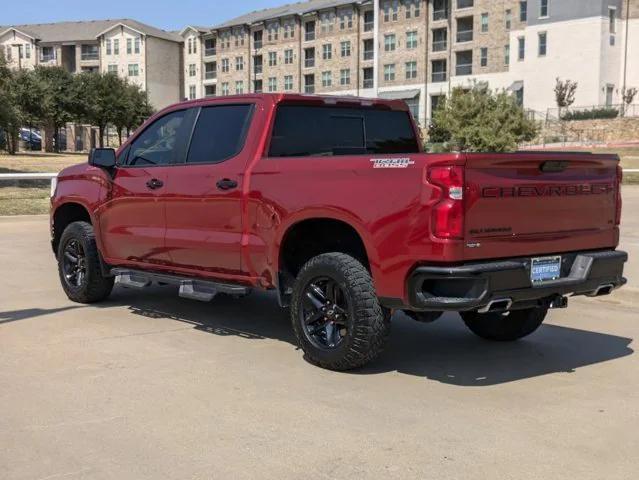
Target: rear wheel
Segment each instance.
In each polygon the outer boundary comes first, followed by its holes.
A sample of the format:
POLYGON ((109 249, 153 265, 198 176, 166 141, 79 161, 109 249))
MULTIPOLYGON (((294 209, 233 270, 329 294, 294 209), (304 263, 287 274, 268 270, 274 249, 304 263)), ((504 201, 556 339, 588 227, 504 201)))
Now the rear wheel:
POLYGON ((341 253, 330 253, 315 257, 303 266, 295 282, 291 305, 291 320, 296 337, 308 361, 323 368, 343 371, 363 366, 378 357, 386 343, 390 328, 390 316, 384 313, 375 293, 370 275, 361 263, 352 257, 341 253))
POLYGON ((106 278, 102 276, 100 265, 100 259, 95 239, 93 228, 88 222, 74 222, 67 226, 60 239, 57 256, 60 281, 65 292, 70 300, 80 303, 93 303, 107 298, 110 294, 114 284, 113 277, 106 278))
POLYGON ((497 341, 513 341, 528 336, 538 329, 545 319, 548 309, 543 307, 512 311, 507 315, 499 313, 490 313, 482 314, 475 312, 462 312, 461 315, 467 327, 475 334, 485 339, 497 341))

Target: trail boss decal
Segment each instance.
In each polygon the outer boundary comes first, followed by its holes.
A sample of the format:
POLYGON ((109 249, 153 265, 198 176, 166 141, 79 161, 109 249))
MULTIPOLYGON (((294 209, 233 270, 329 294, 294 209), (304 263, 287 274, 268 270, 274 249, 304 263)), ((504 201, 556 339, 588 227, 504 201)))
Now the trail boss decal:
POLYGON ((416 163, 409 158, 381 158, 377 159, 371 159, 374 168, 406 168, 411 165, 415 165, 413 164, 416 163))

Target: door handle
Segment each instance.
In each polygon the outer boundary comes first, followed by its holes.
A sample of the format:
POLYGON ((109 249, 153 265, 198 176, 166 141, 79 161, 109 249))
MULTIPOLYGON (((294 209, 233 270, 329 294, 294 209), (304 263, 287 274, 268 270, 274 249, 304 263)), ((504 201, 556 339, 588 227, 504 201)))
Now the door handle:
POLYGON ((149 180, 146 184, 148 188, 154 190, 163 187, 164 183, 160 180, 154 178, 150 180, 149 180))
POLYGON ((216 185, 218 189, 223 190, 230 190, 236 188, 237 188, 238 184, 237 181, 226 178, 225 179, 219 180, 216 185))

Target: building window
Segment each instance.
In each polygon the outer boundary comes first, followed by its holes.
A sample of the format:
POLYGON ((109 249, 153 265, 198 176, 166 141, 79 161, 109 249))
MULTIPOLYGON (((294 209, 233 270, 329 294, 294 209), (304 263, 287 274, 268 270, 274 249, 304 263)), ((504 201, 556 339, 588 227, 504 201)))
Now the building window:
POLYGON ((133 48, 132 45, 133 45, 132 40, 131 38, 127 38, 127 55, 131 55, 132 53, 133 48))
POLYGON ((256 80, 254 80, 253 85, 253 89, 254 93, 262 93, 263 91, 263 81, 260 79, 256 80))
POLYGON ((193 39, 192 38, 188 38, 187 45, 187 52, 188 54, 192 54, 192 43, 193 39))
POLYGON ((470 8, 474 6, 474 0, 457 0, 457 8, 460 9, 466 8, 470 8))
POLYGON ((263 71, 263 59, 262 55, 257 55, 253 58, 254 62, 254 73, 257 74, 261 74, 263 71))
POLYGON ((412 61, 410 62, 406 62, 405 67, 405 78, 408 79, 416 79, 417 77, 417 63, 416 61, 412 61))
POLYGON ((383 16, 384 22, 394 21, 398 21, 398 11, 399 9, 398 0, 388 1, 384 2, 383 7, 383 16))
POLYGON ((480 50, 480 66, 485 68, 488 64, 488 48, 484 47, 483 46, 480 50))
POLYGON ((606 89, 606 94, 605 105, 609 107, 612 106, 613 102, 614 89, 614 85, 607 84, 606 89))
POLYGON ((386 52, 395 51, 396 47, 396 38, 395 34, 388 34, 384 36, 384 49, 386 52))
MULTIPOLYGON (((55 60, 55 48, 48 46, 42 46, 41 49, 41 62, 47 62, 55 60)), ((7 53, 6 58, 10 61, 12 57, 11 53, 12 51, 10 46, 7 46, 7 53)))
POLYGON ((369 88, 373 88, 374 86, 374 69, 371 67, 367 67, 362 70, 363 76, 362 74, 363 80, 363 82, 362 87, 366 89, 369 88))
POLYGON ((260 30, 253 32, 253 44, 255 49, 259 49, 262 48, 263 44, 263 30, 260 30))
POLYGON ((242 57, 236 57, 236 64, 235 64, 237 72, 238 71, 243 71, 244 67, 244 58, 242 57))
POLYGON ((269 52, 268 55, 269 66, 272 67, 277 65, 277 53, 275 52, 269 52))
POLYGON ((267 38, 269 42, 273 42, 278 40, 279 34, 279 22, 274 22, 269 25, 267 31, 267 38))
POLYGON ((128 76, 131 77, 138 77, 139 75, 139 68, 138 64, 129 64, 128 67, 128 76))
POLYGON ((456 75, 458 76, 473 75, 473 54, 472 50, 456 52, 456 75))
POLYGON ((84 61, 99 60, 99 52, 98 45, 81 45, 81 60, 84 61))
POLYGON ((204 64, 205 68, 205 79, 208 80, 215 79, 217 76, 217 66, 216 62, 209 62, 204 64))
POLYGON ((538 55, 541 56, 546 56, 547 52, 547 33, 545 32, 540 32, 538 35, 538 55))
POLYGON ((117 75, 118 73, 118 67, 117 65, 110 64, 107 68, 107 73, 117 75))
POLYGON ((504 65, 507 66, 510 64, 510 45, 508 44, 504 46, 504 65))
POLYGON ((518 60, 522 62, 525 58, 525 37, 519 37, 518 40, 518 60))
POLYGON ((284 87, 285 91, 289 91, 293 90, 293 76, 291 75, 286 75, 284 78, 284 87))
POLYGON ((468 17, 457 18, 457 42, 460 43, 469 42, 473 41, 473 30, 474 26, 473 17, 472 16, 468 17))
POLYGON ((304 92, 308 94, 316 93, 315 92, 315 78, 314 74, 306 74, 308 75, 304 75, 304 92))
POLYGON ((370 10, 369 10, 365 12, 364 13, 364 32, 369 32, 374 30, 374 12, 370 10))
POLYGON ((332 72, 328 71, 324 71, 321 75, 322 75, 322 87, 331 87, 332 85, 332 72))
POLYGON ((616 26, 616 8, 612 7, 609 7, 609 33, 612 34, 616 34, 617 31, 616 26))
POLYGON ((418 44, 418 42, 417 31, 410 31, 406 33, 406 48, 409 49, 413 49, 417 48, 418 44))
POLYGON ((447 35, 448 31, 447 28, 432 29, 433 43, 432 49, 434 53, 435 52, 445 51, 447 48, 447 35))
POLYGON ((395 64, 387 64, 385 65, 384 66, 384 80, 387 81, 394 81, 395 79, 395 64))
POLYGON ((325 12, 320 15, 320 24, 322 33, 328 33, 333 31, 334 25, 334 14, 331 12, 325 12))
POLYGON ((433 83, 441 82, 445 82, 447 79, 447 60, 433 60, 431 66, 432 73, 431 77, 433 83))
POLYGON ((315 39, 315 21, 309 21, 305 23, 305 41, 311 41, 315 39))
POLYGON ((433 0, 433 21, 445 20, 448 19, 448 8, 449 0, 433 0))
POLYGON ((115 55, 119 55, 120 51, 119 46, 119 39, 114 39, 113 42, 113 54, 115 55))
POLYGON ((549 16, 549 0, 540 0, 540 12, 539 17, 541 18, 545 18, 549 16))
POLYGON ((345 41, 341 42, 341 56, 344 57, 350 57, 351 55, 351 42, 349 41, 345 41))
POLYGON ((330 60, 332 57, 332 45, 330 44, 323 44, 322 47, 322 56, 323 60, 330 60))
POLYGON ((224 73, 228 73, 230 70, 230 63, 228 58, 224 58, 221 62, 222 62, 222 72, 224 73))
POLYGON ((189 99, 192 100, 196 99, 196 86, 192 85, 190 86, 189 87, 189 99))
POLYGON ((216 54, 216 39, 207 39, 204 41, 205 45, 205 56, 212 56, 216 54))
POLYGON ((229 95, 229 83, 227 82, 223 82, 222 85, 222 95, 225 96, 229 95))
POLYGON ((374 58, 374 40, 372 39, 367 39, 363 41, 363 60, 367 61, 369 60, 373 60, 374 58))
POLYGON ((284 51, 284 54, 285 64, 293 64, 293 51, 292 49, 288 49, 284 51))
POLYGON ((189 77, 195 77, 196 75, 196 64, 189 64, 189 70, 188 68, 189 73, 189 77))
POLYGON ((304 64, 305 68, 311 68, 315 66, 315 48, 306 48, 304 51, 305 58, 304 59, 304 64))
POLYGON ((350 85, 351 80, 350 77, 350 69, 341 69, 340 72, 340 85, 344 86, 346 85, 350 85))
POLYGON ((489 29, 489 14, 487 13, 482 13, 481 16, 481 32, 483 33, 487 33, 489 29))
MULTIPOLYGON (((140 51, 141 42, 140 38, 135 38, 134 43, 134 53, 139 55, 140 51)), ((195 52, 195 46, 194 48, 194 54, 195 52)))
POLYGON ((443 105, 443 101, 445 100, 446 96, 441 94, 437 95, 432 95, 431 98, 431 113, 433 113, 438 109, 440 105, 443 105))
POLYGON ((268 91, 271 92, 276 92, 277 90, 277 78, 275 77, 270 77, 268 80, 268 91))
POLYGON ((528 4, 527 0, 524 0, 519 2, 520 16, 519 14, 520 20, 520 22, 527 22, 527 8, 528 4))
POLYGON ((193 53, 196 54, 197 54, 197 40, 195 37, 193 40, 193 53))
POLYGON ((295 32, 294 25, 290 23, 286 23, 283 28, 284 30, 284 37, 285 39, 289 38, 293 39, 294 37, 295 32))
POLYGON ((242 81, 236 81, 235 86, 236 95, 237 94, 243 94, 244 92, 244 82, 242 81))
POLYGON ((111 39, 107 39, 106 42, 106 55, 112 55, 112 43, 111 39))
POLYGON ((340 28, 341 30, 350 29, 353 27, 353 13, 349 11, 347 12, 342 12, 340 16, 340 28))
POLYGON ((212 97, 216 96, 216 86, 214 85, 208 85, 204 87, 205 91, 205 97, 212 97))
POLYGON ((31 45, 29 44, 25 44, 25 57, 26 59, 30 59, 31 57, 31 45))
POLYGON ((512 11, 511 9, 507 9, 505 12, 505 26, 506 30, 511 30, 512 26, 512 11))

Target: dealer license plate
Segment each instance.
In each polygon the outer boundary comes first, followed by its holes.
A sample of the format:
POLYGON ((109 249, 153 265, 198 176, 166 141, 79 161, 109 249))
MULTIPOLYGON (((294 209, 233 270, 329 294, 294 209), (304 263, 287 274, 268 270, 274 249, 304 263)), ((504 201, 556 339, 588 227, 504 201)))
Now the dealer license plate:
POLYGON ((561 276, 561 256, 555 256, 551 257, 532 258, 531 265, 531 281, 535 284, 559 279, 561 276))

